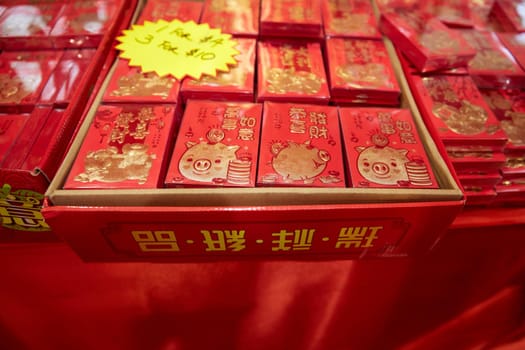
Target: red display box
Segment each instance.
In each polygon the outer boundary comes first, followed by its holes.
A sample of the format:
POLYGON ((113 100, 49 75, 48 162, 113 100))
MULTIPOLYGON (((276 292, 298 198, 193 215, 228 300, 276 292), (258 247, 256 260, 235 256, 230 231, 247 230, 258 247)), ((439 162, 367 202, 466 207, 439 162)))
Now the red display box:
POLYGON ((63 11, 57 19, 50 33, 56 48, 96 48, 101 42, 103 37, 108 33, 113 33, 115 26, 119 21, 116 17, 120 16, 122 12, 120 8, 127 2, 121 0, 86 0, 66 3, 63 11))
POLYGON ((351 103, 356 100, 361 100, 365 103, 373 104, 374 102, 384 105, 399 106, 401 93, 396 77, 383 41, 341 38, 327 38, 326 43, 326 53, 329 73, 331 102, 337 103, 351 103))
POLYGON ((340 118, 345 147, 346 162, 349 175, 351 179, 351 186, 369 188, 438 188, 439 186, 413 120, 410 110, 406 109, 372 108, 340 108, 340 118))
MULTIPOLYGON (((64 182, 96 111, 96 104, 91 108, 60 170, 47 192, 46 206, 42 212, 54 231, 63 239, 86 261, 132 261, 169 262, 252 259, 297 260, 383 258, 391 257, 412 256, 428 252, 442 236, 452 221, 463 208, 463 195, 440 152, 441 147, 433 141, 425 127, 405 80, 401 79, 403 104, 413 112, 415 123, 439 183, 439 189, 400 189, 362 188, 266 187, 244 188, 167 188, 159 189, 71 190, 63 189, 64 182)), ((388 41, 387 49, 397 70, 401 68, 392 46, 388 41)))
POLYGON ((424 77, 413 75, 406 77, 412 82, 411 86, 421 111, 430 127, 434 128, 445 146, 450 147, 462 148, 466 150, 473 148, 479 150, 480 147, 486 147, 487 150, 502 151, 507 141, 507 137, 500 128, 499 122, 490 109, 470 76, 435 75, 424 77))
POLYGON ((189 186, 212 187, 255 187, 256 170, 262 113, 262 104, 235 102, 224 102, 189 100, 186 106, 172 156, 166 176, 165 185, 169 187, 185 187, 189 186))
POLYGON ((160 77, 156 72, 142 72, 140 67, 129 66, 129 60, 125 59, 119 58, 108 85, 107 86, 103 98, 103 102, 110 103, 157 103, 171 103, 176 104, 180 102, 180 82, 171 76, 160 77))
POLYGON ((382 37, 379 31, 377 23, 370 0, 322 0, 322 9, 324 32, 325 37, 346 37, 372 39, 381 39, 382 37))
POLYGON ((386 35, 416 68, 419 72, 427 72, 439 70, 444 70, 457 67, 466 66, 476 53, 456 30, 450 29, 436 18, 410 11, 405 11, 401 10, 397 12, 390 12, 381 14, 379 26, 383 34, 386 35))
POLYGON ((123 188, 151 188, 162 187, 164 173, 167 162, 167 156, 175 126, 175 105, 164 105, 130 104, 128 105, 100 105, 96 112, 94 121, 90 126, 88 132, 69 175, 64 188, 77 189, 96 188, 100 189, 123 188))
MULTIPOLYGON (((84 115, 84 110, 93 91, 97 90, 98 78, 105 75, 108 66, 104 65, 105 61, 113 62, 116 53, 110 49, 114 41, 113 32, 109 31, 104 33, 103 38, 96 50, 95 55, 90 58, 89 65, 82 71, 70 100, 65 109, 53 109, 48 116, 44 126, 38 135, 34 135, 33 146, 20 168, 8 168, 0 165, 0 242, 31 242, 54 241, 58 239, 45 220, 41 212, 44 194, 55 175, 70 145, 72 139, 84 115)), ((126 0, 120 10, 119 16, 115 17, 113 25, 115 29, 128 25, 130 19, 136 8, 137 0, 126 0)), ((36 81, 45 80, 42 76, 48 72, 48 67, 55 61, 48 56, 44 65, 30 60, 30 66, 39 66, 40 74, 35 73, 36 81)), ((9 64, 16 67, 18 71, 23 71, 18 61, 14 60, 9 64)), ((44 51, 31 51, 32 60, 44 51)), ((29 105, 11 103, 17 110, 21 106, 33 106, 32 101, 29 105)), ((1 56, 12 55, 17 53, 4 51, 1 56)), ((27 83, 29 87, 35 81, 27 83)), ((2 88, 0 92, 9 91, 2 88)))
POLYGON ((259 35, 259 23, 260 1, 228 0, 205 0, 201 20, 202 23, 208 23, 213 28, 220 28, 223 33, 228 33, 235 37, 240 37, 257 38, 259 35))
POLYGON ((328 104, 330 96, 320 44, 313 42, 271 41, 259 41, 258 46, 258 83, 257 102, 265 101, 328 104))
POLYGON ((272 37, 276 37, 322 39, 323 35, 323 26, 321 10, 321 0, 305 1, 307 0, 261 0, 260 27, 260 34, 263 38, 272 37))
POLYGON ((49 37, 51 31, 58 17, 63 11, 64 5, 61 1, 56 3, 31 3, 7 6, 4 12, 0 14, 0 49, 5 50, 15 50, 52 49, 55 43, 49 37))
POLYGON ((4 52, 0 53, 0 111, 7 112, 30 112, 38 101, 41 93, 49 77, 58 63, 62 55, 62 51, 42 50, 37 51, 20 51, 4 52))
POLYGON ((345 174, 343 162, 342 146, 337 107, 308 104, 300 104, 265 102, 258 169, 257 184, 261 186, 345 187, 345 174))
POLYGON ((256 39, 236 38, 237 44, 236 48, 241 53, 234 58, 237 60, 237 65, 230 68, 229 72, 218 72, 216 77, 203 75, 200 80, 196 80, 189 78, 184 79, 181 86, 181 94, 184 102, 189 99, 201 99, 254 102, 255 98, 255 73, 256 51, 256 39))
POLYGON ((39 99, 39 104, 49 104, 61 107, 66 107, 76 91, 80 88, 79 85, 84 72, 86 72, 91 62, 95 57, 96 53, 96 49, 72 49, 65 51, 57 65, 47 80, 39 99))
POLYGON ((137 20, 137 24, 141 24, 145 21, 155 22, 161 19, 169 22, 175 19, 177 19, 183 22, 192 21, 199 23, 203 6, 202 1, 176 1, 176 2, 169 0, 148 0, 141 12, 139 19, 137 20))
POLYGON ((520 88, 525 86, 525 72, 516 61, 512 55, 503 45, 499 40, 496 33, 473 30, 461 30, 463 36, 472 47, 477 51, 476 55, 468 64, 469 73, 480 88, 520 88))

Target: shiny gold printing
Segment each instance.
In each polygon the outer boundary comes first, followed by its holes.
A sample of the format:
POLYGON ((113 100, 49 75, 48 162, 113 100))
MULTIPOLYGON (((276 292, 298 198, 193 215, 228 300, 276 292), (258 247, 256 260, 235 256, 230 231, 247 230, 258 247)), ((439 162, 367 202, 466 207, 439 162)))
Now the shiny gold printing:
POLYGON ((295 71, 295 69, 270 68, 267 74, 268 91, 277 94, 295 93, 306 94, 315 94, 319 92, 325 79, 322 79, 311 72, 301 71, 295 71))
POLYGON ((243 67, 234 67, 228 72, 219 72, 216 77, 205 75, 199 80, 191 80, 191 85, 208 86, 242 86, 246 80, 247 74, 243 67))
POLYGON ((346 83, 351 86, 360 88, 373 86, 374 87, 387 87, 392 88, 393 86, 392 82, 384 78, 387 77, 384 65, 380 63, 368 63, 366 64, 348 64, 344 66, 340 66, 336 68, 336 74, 346 83))
POLYGON ((446 31, 438 30, 433 30, 422 33, 419 38, 419 43, 433 53, 438 54, 453 53, 457 52, 460 48, 458 41, 451 37, 446 31))
POLYGON ((170 91, 175 83, 175 79, 170 77, 160 77, 154 73, 136 73, 128 76, 121 76, 118 80, 118 88, 110 93, 111 96, 156 96, 164 99, 168 98, 170 91))
POLYGON ((375 31, 374 27, 368 23, 369 19, 369 15, 362 13, 356 13, 354 14, 346 13, 341 17, 337 17, 332 19, 331 24, 332 29, 338 32, 359 32, 367 34, 373 34, 375 31))
POLYGON ((6 74, 0 74, 0 103, 19 103, 26 97, 30 94, 30 91, 25 90, 23 82, 16 76, 12 77, 6 74))
POLYGON ((474 58, 469 62, 469 68, 473 69, 482 70, 508 70, 515 71, 516 69, 512 63, 508 58, 498 51, 492 50, 483 50, 478 52, 474 58))
POLYGON ((461 105, 459 109, 445 103, 437 103, 432 107, 433 114, 442 120, 450 130, 458 134, 467 135, 476 135, 486 130, 486 124, 488 117, 487 112, 481 107, 466 100, 462 100, 461 105))

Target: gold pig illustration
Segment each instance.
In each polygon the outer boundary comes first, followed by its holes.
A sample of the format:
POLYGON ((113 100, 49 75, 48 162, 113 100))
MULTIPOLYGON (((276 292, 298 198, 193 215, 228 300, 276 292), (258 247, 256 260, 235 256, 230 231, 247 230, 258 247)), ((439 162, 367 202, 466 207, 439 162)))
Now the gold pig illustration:
POLYGON ((396 149, 389 146, 381 147, 375 145, 370 147, 359 146, 355 148, 359 155, 357 161, 359 171, 362 176, 369 181, 383 185, 389 185, 408 184, 409 177, 405 165, 409 160, 407 156, 408 150, 404 149, 396 149))
POLYGON ((319 149, 311 144, 310 139, 303 143, 289 142, 285 144, 278 142, 272 144, 271 151, 273 155, 272 161, 272 165, 275 171, 282 177, 285 182, 298 181, 304 181, 304 183, 313 183, 316 177, 324 171, 331 157, 328 151, 319 149))

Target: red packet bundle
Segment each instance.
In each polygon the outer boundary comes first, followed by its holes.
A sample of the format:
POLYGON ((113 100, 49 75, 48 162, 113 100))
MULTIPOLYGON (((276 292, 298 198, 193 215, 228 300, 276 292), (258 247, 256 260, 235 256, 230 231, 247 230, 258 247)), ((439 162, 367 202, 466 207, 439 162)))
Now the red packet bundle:
POLYGON ((346 187, 345 180, 340 129, 338 119, 338 109, 334 106, 324 106, 309 104, 301 104, 265 102, 260 148, 257 182, 257 186, 289 186, 312 187, 346 187))
POLYGON ((510 52, 521 68, 525 70, 525 33, 516 33, 500 32, 496 34, 500 40, 510 52))
POLYGON ((329 91, 320 44, 314 42, 270 41, 258 42, 258 102, 267 101, 328 104, 330 97, 329 91))
POLYGON ((65 50, 63 55, 47 81, 40 97, 40 103, 45 104, 53 104, 59 106, 63 106, 67 105, 77 88, 79 88, 78 84, 83 74, 87 69, 96 53, 96 49, 74 49, 70 50, 65 50))
POLYGON ((479 150, 483 146, 485 150, 502 151, 507 139, 500 127, 499 122, 485 102, 483 97, 470 76, 452 75, 437 75, 425 77, 414 75, 408 75, 407 79, 411 80, 411 89, 422 115, 426 118, 427 126, 433 128, 446 147, 454 147, 458 150, 468 151, 473 148, 479 150))
POLYGON ((365 104, 376 104, 394 106, 399 106, 401 93, 396 77, 383 41, 342 38, 327 38, 326 43, 326 52, 329 70, 331 101, 337 104, 351 103, 356 100, 360 100, 365 104))
POLYGON ((155 22, 161 19, 169 22, 175 19, 177 19, 183 22, 192 21, 199 23, 203 6, 203 3, 199 1, 182 1, 160 0, 148 0, 146 3, 141 13, 137 23, 141 24, 145 21, 155 22))
POLYGON ((469 1, 468 3, 471 11, 471 15, 473 22, 475 28, 480 29, 487 29, 491 26, 490 14, 494 5, 495 0, 480 0, 478 1, 469 1))
POLYGON ((162 186, 163 174, 167 161, 166 157, 171 140, 175 125, 175 107, 170 105, 149 105, 143 104, 137 105, 99 105, 86 136, 77 155, 65 184, 64 189, 86 189, 90 188, 107 189, 125 188, 129 189, 144 188, 156 188, 162 186))
POLYGON ((488 105, 500 122, 500 126, 508 138, 508 142, 505 146, 505 153, 525 153, 525 93, 521 90, 481 90, 483 96, 488 105))
POLYGON ((9 111, 13 112, 30 111, 39 100, 42 90, 52 72, 58 63, 62 54, 62 51, 50 51, 40 50, 38 51, 15 51, 9 52, 5 51, 0 54, 0 111, 5 112, 9 111))
POLYGON ((28 113, 20 114, 14 114, 0 113, 0 167, 4 168, 4 160, 9 152, 15 141, 24 127, 30 116, 28 113))
POLYGON ((522 0, 496 0, 492 9, 492 15, 496 17, 503 27, 504 30, 510 32, 525 32, 525 13, 523 10, 524 5, 522 0))
POLYGON ((493 170, 482 171, 462 172, 456 171, 456 174, 461 184, 466 187, 493 187, 500 183, 502 179, 502 175, 500 173, 498 168, 493 170))
POLYGON ((478 206, 488 206, 493 204, 497 197, 497 194, 493 186, 473 186, 463 185, 462 187, 465 198, 465 206, 469 207, 478 206))
POLYGON ((382 13, 380 20, 380 29, 385 35, 391 39, 394 44, 416 68, 419 72, 427 72, 465 66, 476 54, 475 50, 468 45, 460 34, 455 30, 449 28, 436 18, 412 11, 408 10, 405 11, 401 10, 397 12, 382 13))
POLYGON ((255 187, 255 182, 257 159, 262 113, 262 105, 244 102, 224 102, 189 100, 186 106, 165 181, 166 187, 255 187))
POLYGON ((229 72, 218 72, 216 77, 203 75, 200 80, 188 78, 184 79, 181 86, 181 92, 183 101, 190 99, 201 99, 254 102, 255 96, 254 88, 255 80, 255 71, 256 43, 256 39, 236 38, 237 44, 236 49, 241 53, 236 56, 237 65, 230 68, 229 72))
POLYGON ((432 2, 431 8, 429 12, 431 13, 442 22, 447 25, 451 27, 473 27, 474 24, 472 16, 471 11, 470 1, 462 1, 438 0, 432 2))
POLYGON ((111 77, 103 96, 103 102, 108 103, 132 102, 135 103, 179 103, 179 98, 180 82, 171 76, 160 77, 156 72, 142 72, 140 67, 129 66, 129 60, 119 58, 117 62, 116 67, 111 77))
POLYGON ((420 138, 411 113, 409 109, 377 108, 346 108, 340 108, 340 118, 345 150, 347 168, 351 178, 352 187, 389 188, 440 188, 433 173, 430 162, 420 138))
POLYGON ((48 37, 54 24, 64 5, 63 3, 30 3, 8 6, 0 16, 0 49, 9 50, 49 49, 53 48, 53 41, 48 37))
POLYGON ((470 150, 456 149, 453 147, 447 147, 447 154, 455 170, 459 174, 474 173, 496 171, 505 163, 505 156, 503 152, 489 151, 483 149, 477 150, 474 149, 470 150))
POLYGON ((325 37, 349 37, 371 39, 381 39, 382 37, 379 31, 373 10, 370 1, 366 0, 322 0, 322 12, 325 37))
POLYGON ((503 180, 508 180, 525 179, 525 152, 520 153, 505 154, 505 163, 500 167, 500 171, 503 177, 503 180))
POLYGON ((57 20, 50 34, 55 43, 55 47, 60 48, 97 48, 103 37, 114 25, 116 16, 121 5, 115 0, 87 0, 71 2, 66 4, 63 11, 57 20))
POLYGON ((305 1, 307 0, 261 0, 260 31, 262 37, 277 37, 323 39, 323 29, 321 9, 321 0, 305 1))
POLYGON ((259 19, 260 5, 259 0, 205 0, 201 21, 203 23, 208 23, 213 28, 220 28, 223 33, 229 33, 236 37, 242 37, 257 38, 259 34, 259 19))
POLYGON ((476 49, 476 55, 468 64, 469 73, 480 88, 521 88, 525 86, 525 71, 521 68, 512 55, 502 44, 498 39, 496 33, 473 30, 463 30, 461 32, 464 38, 468 41, 469 45, 476 49))

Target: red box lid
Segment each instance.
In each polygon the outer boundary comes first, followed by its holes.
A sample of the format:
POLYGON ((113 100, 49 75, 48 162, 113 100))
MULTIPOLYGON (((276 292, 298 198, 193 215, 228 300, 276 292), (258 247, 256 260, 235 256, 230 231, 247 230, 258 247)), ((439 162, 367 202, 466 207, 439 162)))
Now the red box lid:
POLYGON ((490 149, 497 150, 502 150, 507 141, 506 135, 500 128, 499 122, 486 103, 470 76, 448 75, 438 75, 423 77, 409 74, 408 78, 413 82, 412 91, 418 103, 419 108, 427 122, 427 126, 435 129, 443 142, 447 146, 471 147, 486 146, 490 149))
POLYGON ((201 20, 202 23, 208 23, 213 28, 220 28, 223 33, 229 33, 237 37, 245 37, 256 38, 259 34, 259 16, 260 10, 259 5, 260 1, 245 1, 205 0, 201 20))
POLYGON ((327 37, 352 37, 357 38, 382 39, 370 1, 366 0, 349 0, 345 1, 335 0, 322 0, 322 9, 324 32, 327 37))
POLYGON ((367 108, 340 108, 340 118, 346 154, 346 163, 353 187, 398 188, 440 188, 420 138, 411 113, 409 109, 367 108))
POLYGON ((181 86, 181 92, 183 100, 194 99, 228 100, 233 101, 244 101, 253 102, 255 95, 254 89, 255 79, 256 39, 236 38, 238 44, 235 48, 241 52, 235 58, 239 63, 235 66, 230 68, 229 72, 218 72, 216 77, 208 76, 203 76, 200 80, 196 80, 189 78, 184 79, 181 86))
POLYGON ((262 105, 258 104, 242 102, 224 102, 189 100, 186 106, 164 184, 169 187, 197 186, 202 187, 251 187, 255 186, 255 179, 262 110, 262 105))
POLYGON ((162 178, 167 149, 170 143, 175 122, 175 107, 170 105, 147 105, 103 105, 99 106, 75 160, 64 186, 69 189, 100 188, 108 189, 113 188, 154 188, 162 186, 162 178))
POLYGON ((258 102, 265 101, 272 101, 325 104, 329 102, 330 96, 320 44, 313 42, 269 41, 260 41, 258 45, 258 102))
POLYGON ((155 22, 162 19, 168 22, 177 19, 183 22, 192 21, 199 23, 203 6, 203 3, 199 1, 182 1, 160 0, 150 0, 146 2, 137 21, 140 24, 147 20, 148 21, 155 22))
POLYGON ((171 76, 160 77, 157 73, 153 72, 143 73, 139 67, 128 66, 130 60, 118 58, 117 65, 112 75, 103 96, 103 102, 112 103, 122 102, 131 103, 179 103, 179 98, 180 82, 171 76))
POLYGON ((345 180, 342 151, 342 147, 337 107, 305 104, 265 102, 261 137, 257 184, 261 186, 345 187, 345 180))

